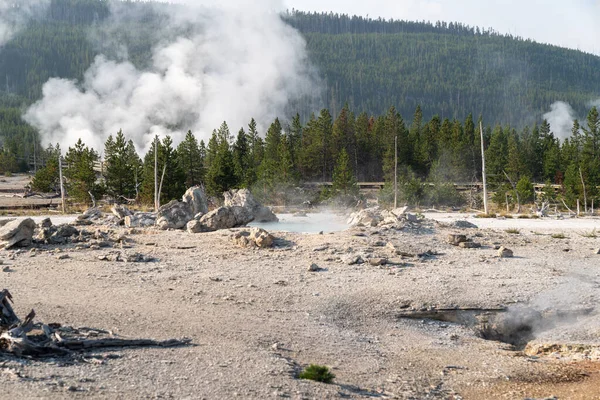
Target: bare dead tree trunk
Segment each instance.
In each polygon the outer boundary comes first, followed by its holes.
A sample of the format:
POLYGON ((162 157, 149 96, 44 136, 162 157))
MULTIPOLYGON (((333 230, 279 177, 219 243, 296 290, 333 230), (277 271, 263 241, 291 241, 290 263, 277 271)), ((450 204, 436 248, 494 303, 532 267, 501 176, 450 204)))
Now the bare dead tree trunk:
POLYGON ((581 167, 580 166, 579 171, 582 184, 584 199, 584 211, 586 215, 587 213, 587 197, 586 188, 582 173, 581 167))
POLYGON ((503 169, 503 172, 505 176, 511 185, 515 193, 517 201, 517 208, 516 213, 520 213, 521 209, 520 197, 518 192, 516 186, 505 171, 503 169))

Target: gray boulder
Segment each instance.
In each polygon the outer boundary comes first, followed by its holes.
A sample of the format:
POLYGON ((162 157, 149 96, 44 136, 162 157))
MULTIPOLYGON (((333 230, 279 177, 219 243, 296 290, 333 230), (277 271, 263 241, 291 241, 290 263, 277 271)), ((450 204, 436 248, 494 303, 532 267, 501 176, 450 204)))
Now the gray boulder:
POLYGON ((160 229, 164 230, 171 229, 179 229, 184 228, 189 221, 193 219, 194 214, 189 203, 174 200, 159 208, 156 218, 156 226, 160 229))
POLYGON ((237 206, 247 209, 253 217, 253 220, 257 222, 276 222, 279 220, 276 216, 269 208, 264 206, 256 200, 254 198, 248 189, 241 189, 237 190, 231 190, 224 193, 224 205, 227 207, 237 206))
POLYGON ((232 206, 230 207, 221 207, 205 214, 198 220, 193 220, 189 222, 187 226, 188 232, 193 233, 214 231, 222 229, 228 229, 245 225, 253 220, 247 209, 237 206, 232 206))
POLYGON ((77 217, 77 220, 80 220, 95 221, 101 218, 102 218, 103 214, 101 210, 93 207, 88 209, 82 214, 77 217))
POLYGON ((274 237, 265 230, 260 228, 255 227, 249 231, 245 230, 236 233, 233 238, 235 243, 244 248, 250 247, 265 248, 272 247, 274 242, 274 237))
POLYGON ((208 212, 208 207, 207 198, 203 188, 200 186, 195 186, 188 189, 183 196, 182 201, 190 205, 192 213, 192 215, 196 215, 200 213, 205 214, 208 212))
POLYGON ((154 213, 142 212, 137 212, 132 215, 125 217, 125 226, 131 228, 140 228, 149 227, 154 225, 156 220, 156 216, 154 213))
POLYGON ((15 220, 8 223, 1 228, 0 229, 0 248, 25 247, 31 245, 34 231, 36 227, 35 223, 30 217, 22 220, 15 220))

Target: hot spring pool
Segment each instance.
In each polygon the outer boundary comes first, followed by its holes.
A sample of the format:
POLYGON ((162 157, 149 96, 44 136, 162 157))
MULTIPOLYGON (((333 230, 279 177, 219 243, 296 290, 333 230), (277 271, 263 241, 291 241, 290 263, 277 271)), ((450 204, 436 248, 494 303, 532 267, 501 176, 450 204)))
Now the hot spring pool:
POLYGON ((307 213, 305 217, 285 213, 277 215, 279 222, 260 223, 254 222, 250 223, 249 226, 258 227, 271 231, 279 231, 303 233, 317 233, 322 231, 325 233, 342 231, 350 227, 346 222, 349 216, 330 213, 307 213))

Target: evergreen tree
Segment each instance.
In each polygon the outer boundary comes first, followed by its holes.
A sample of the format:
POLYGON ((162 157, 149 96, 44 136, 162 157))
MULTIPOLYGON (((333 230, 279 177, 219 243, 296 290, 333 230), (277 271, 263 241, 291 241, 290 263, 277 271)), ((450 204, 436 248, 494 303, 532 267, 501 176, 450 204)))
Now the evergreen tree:
POLYGON ((137 186, 139 181, 141 161, 133 146, 133 142, 127 142, 121 129, 114 139, 111 134, 105 143, 104 153, 105 157, 104 177, 107 193, 111 196, 119 203, 125 199, 137 198, 137 186))
POLYGON ((207 151, 210 161, 206 175, 206 185, 207 193, 213 196, 221 196, 224 192, 236 187, 238 183, 235 171, 235 167, 233 155, 228 141, 222 130, 215 132, 211 138, 207 151))
POLYGON ((234 166, 236 179, 241 187, 250 187, 254 182, 255 175, 253 162, 248 141, 248 136, 242 127, 238 133, 233 149, 234 166))
POLYGON ((339 153, 333 172, 333 189, 335 193, 346 195, 358 193, 358 187, 351 168, 349 156, 345 149, 342 149, 339 153))
POLYGON ((204 161, 199 144, 191 131, 188 131, 183 141, 177 146, 177 162, 180 168, 185 173, 185 186, 189 188, 193 186, 200 185, 204 179, 204 161))
POLYGON ((84 145, 80 138, 75 146, 69 148, 65 156, 65 163, 64 176, 67 182, 66 186, 69 194, 75 201, 90 204, 101 196, 102 192, 102 187, 96 183, 96 173, 94 169, 95 163, 100 160, 98 153, 94 150, 84 145))

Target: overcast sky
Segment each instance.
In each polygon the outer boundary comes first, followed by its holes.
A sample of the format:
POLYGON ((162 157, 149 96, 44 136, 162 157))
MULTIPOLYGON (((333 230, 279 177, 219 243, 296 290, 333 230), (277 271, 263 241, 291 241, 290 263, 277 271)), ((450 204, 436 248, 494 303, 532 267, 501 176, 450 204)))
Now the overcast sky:
POLYGON ((490 27, 499 32, 512 34, 542 42, 582 50, 600 55, 600 0, 497 0, 493 1, 479 0, 371 0, 367 1, 349 0, 283 0, 286 7, 306 11, 330 11, 364 16, 412 20, 449 21, 458 21, 473 26, 490 27))

